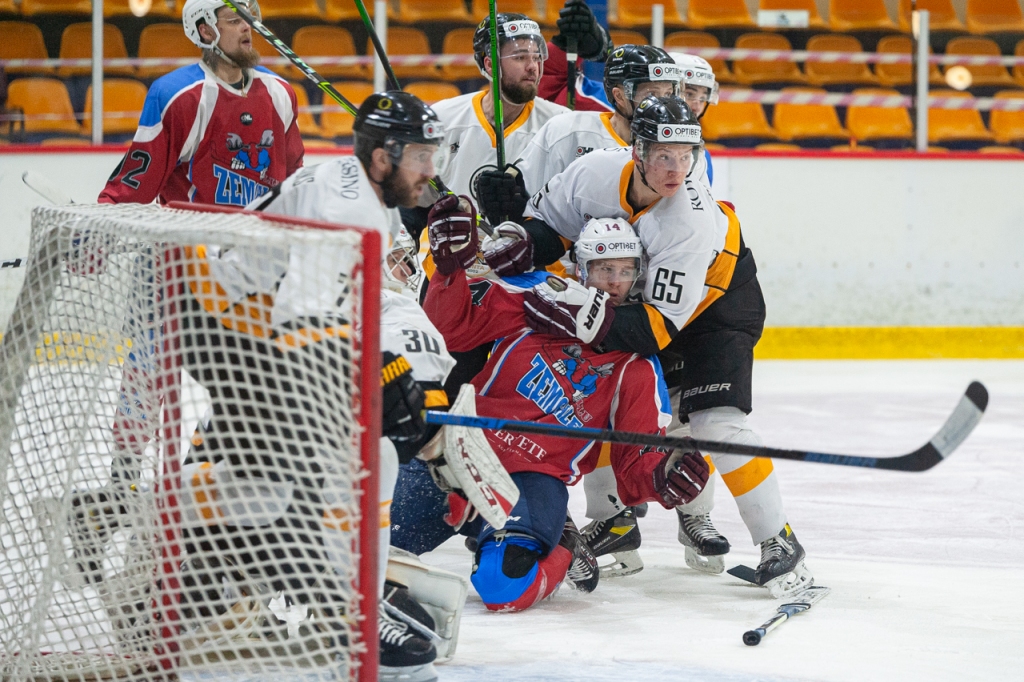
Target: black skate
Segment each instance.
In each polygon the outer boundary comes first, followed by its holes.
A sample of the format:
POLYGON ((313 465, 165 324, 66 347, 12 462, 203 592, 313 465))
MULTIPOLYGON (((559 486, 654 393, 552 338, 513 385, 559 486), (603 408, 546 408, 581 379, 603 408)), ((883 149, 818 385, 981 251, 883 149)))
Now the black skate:
POLYGON ((421 604, 413 598, 407 586, 392 580, 385 580, 384 597, 382 604, 392 618, 405 623, 420 637, 433 641, 441 642, 442 638, 436 634, 436 625, 434 620, 421 604))
POLYGON ((576 590, 589 593, 595 589, 598 583, 600 575, 596 558, 577 528, 571 517, 567 517, 563 535, 558 544, 570 550, 573 558, 563 582, 576 590))
POLYGON ((729 552, 730 545, 727 539, 718 532, 711 522, 708 514, 698 515, 688 515, 677 509, 679 524, 678 541, 685 546, 685 562, 690 568, 705 573, 715 575, 722 573, 724 569, 724 561, 723 556, 729 552))
POLYGON ((380 654, 379 677, 380 682, 435 682, 438 677, 432 664, 436 657, 436 649, 430 641, 421 637, 405 623, 391 617, 381 601, 378 611, 378 623, 380 654))
POLYGON ((778 598, 800 589, 812 586, 815 580, 804 564, 805 551, 787 523, 779 534, 761 543, 761 560, 755 572, 755 582, 767 588, 774 598, 778 598))
POLYGON ((636 521, 637 509, 633 507, 628 507, 612 518, 601 521, 593 521, 584 528, 582 532, 585 541, 595 557, 613 555, 613 562, 599 567, 600 573, 606 578, 632 575, 641 571, 644 567, 642 559, 637 551, 641 545, 641 535, 636 521))

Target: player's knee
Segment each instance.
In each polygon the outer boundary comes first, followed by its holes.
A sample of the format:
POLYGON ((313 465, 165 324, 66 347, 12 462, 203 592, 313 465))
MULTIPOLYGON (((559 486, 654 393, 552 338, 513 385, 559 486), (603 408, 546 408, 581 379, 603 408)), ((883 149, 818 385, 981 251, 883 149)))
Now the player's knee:
POLYGON ((761 440, 748 424, 746 414, 737 407, 724 406, 711 408, 690 413, 689 418, 692 437, 701 440, 709 440, 756 445, 762 445, 761 440))
POLYGON ((542 557, 541 543, 530 537, 507 537, 500 543, 490 540, 486 541, 480 550, 476 569, 470 579, 487 608, 493 611, 523 611, 553 593, 566 574, 572 555, 563 547, 557 546, 546 556, 542 557))

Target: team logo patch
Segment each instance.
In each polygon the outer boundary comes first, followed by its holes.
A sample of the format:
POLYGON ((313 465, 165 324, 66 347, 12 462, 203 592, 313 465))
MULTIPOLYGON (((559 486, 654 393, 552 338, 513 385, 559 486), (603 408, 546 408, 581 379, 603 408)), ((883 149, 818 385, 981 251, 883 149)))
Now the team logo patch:
POLYGON ((387 98, 383 98, 377 103, 377 108, 385 111, 390 110, 393 105, 393 101, 387 98))
POLYGON ((619 48, 613 53, 613 57, 620 58, 624 55, 624 50, 623 48, 619 48))
POLYGON ((240 121, 242 124, 247 126, 253 124, 253 117, 251 113, 247 112, 243 112, 240 117, 240 121))

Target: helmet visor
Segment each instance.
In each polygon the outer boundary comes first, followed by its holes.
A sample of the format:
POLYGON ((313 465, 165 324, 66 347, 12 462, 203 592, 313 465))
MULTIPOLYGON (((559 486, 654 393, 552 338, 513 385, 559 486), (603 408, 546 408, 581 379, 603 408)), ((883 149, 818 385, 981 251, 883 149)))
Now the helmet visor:
POLYGON ((449 158, 449 146, 437 143, 403 142, 398 140, 390 139, 386 142, 388 147, 394 150, 391 157, 395 160, 395 164, 399 167, 427 177, 433 177, 442 173, 446 168, 449 158))
POLYGON ((500 51, 500 58, 503 64, 514 63, 526 66, 532 63, 540 65, 547 59, 548 55, 547 45, 540 36, 528 35, 522 35, 504 42, 500 51))
POLYGON ((696 145, 647 143, 643 145, 642 158, 647 167, 648 171, 661 172, 679 172, 685 174, 689 172, 695 157, 694 150, 700 147, 696 145))
POLYGON ((606 258, 590 260, 586 265, 585 274, 585 284, 594 285, 613 285, 627 283, 631 285, 636 282, 641 273, 641 263, 639 258, 606 258))

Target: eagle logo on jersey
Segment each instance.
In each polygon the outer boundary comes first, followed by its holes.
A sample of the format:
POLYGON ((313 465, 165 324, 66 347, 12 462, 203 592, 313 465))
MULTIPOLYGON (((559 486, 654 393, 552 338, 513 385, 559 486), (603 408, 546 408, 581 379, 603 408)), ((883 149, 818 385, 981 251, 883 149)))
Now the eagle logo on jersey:
POLYGON ((577 402, 588 396, 593 394, 596 389, 598 379, 610 376, 614 368, 614 363, 608 363, 598 366, 594 366, 589 359, 583 358, 581 345, 575 344, 561 348, 568 358, 554 362, 551 368, 568 379, 574 390, 572 401, 577 402))

